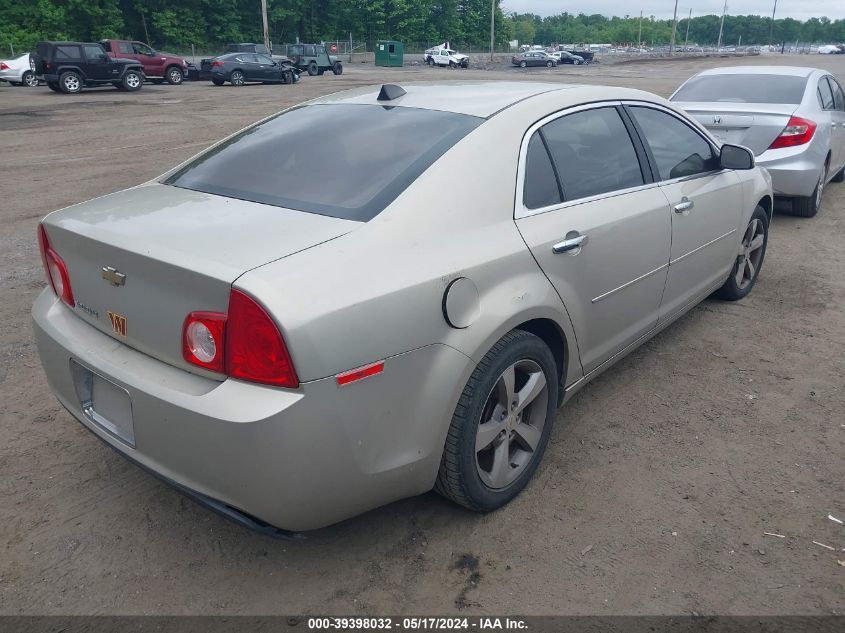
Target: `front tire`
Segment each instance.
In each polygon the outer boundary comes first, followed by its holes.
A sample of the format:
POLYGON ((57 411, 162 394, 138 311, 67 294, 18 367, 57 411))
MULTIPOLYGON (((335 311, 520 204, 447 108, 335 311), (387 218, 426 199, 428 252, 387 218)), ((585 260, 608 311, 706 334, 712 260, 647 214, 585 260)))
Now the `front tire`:
POLYGON ((243 86, 245 82, 245 78, 243 72, 239 70, 233 70, 230 76, 230 83, 234 86, 238 87, 243 86))
POLYGON ((184 76, 180 68, 173 66, 166 69, 165 78, 168 83, 172 85, 180 85, 184 80, 184 76))
POLYGON ((343 71, 343 66, 341 62, 340 61, 336 61, 332 66, 332 70, 335 75, 342 75, 343 71))
POLYGON ((435 488, 442 495, 474 511, 491 511, 506 504, 521 492, 533 475, 541 459, 550 435, 558 399, 559 379, 554 357, 550 349, 539 337, 521 330, 514 330, 498 341, 476 367, 462 393, 450 425, 435 488))
POLYGON ((142 88, 144 79, 140 72, 133 70, 127 70, 122 78, 121 83, 123 89, 130 92, 139 90, 142 88))
POLYGON ((37 77, 34 73, 30 71, 26 71, 22 76, 22 85, 26 87, 37 87, 39 82, 37 77))
POLYGON ((547 61, 546 66, 548 68, 552 68, 554 64, 553 63, 552 61, 547 61))
POLYGON ((741 299, 748 295, 755 285, 764 260, 768 240, 769 218, 764 208, 758 205, 751 217, 743 235, 738 255, 728 278, 722 287, 716 291, 715 296, 723 300, 734 301, 741 299))
POLYGON ((76 94, 80 92, 82 88, 82 81, 80 75, 73 71, 66 71, 61 74, 59 78, 59 87, 61 91, 66 94, 76 94))
POLYGON ((527 66, 527 62, 523 61, 519 63, 520 68, 526 68, 527 66))

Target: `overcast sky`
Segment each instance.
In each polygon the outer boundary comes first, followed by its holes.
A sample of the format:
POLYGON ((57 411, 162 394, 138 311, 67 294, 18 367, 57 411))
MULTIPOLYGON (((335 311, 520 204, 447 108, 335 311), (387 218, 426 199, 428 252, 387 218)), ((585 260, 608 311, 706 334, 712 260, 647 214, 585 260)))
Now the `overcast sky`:
MULTIPOLYGON (((503 6, 506 12, 533 13, 544 16, 559 14, 563 12, 614 15, 625 15, 638 16, 641 9, 646 16, 653 15, 659 18, 672 18, 675 0, 503 0, 503 6)), ((777 16, 794 18, 804 20, 814 17, 827 16, 833 20, 845 18, 845 0, 778 0, 777 16)), ((753 14, 770 16, 774 5, 774 0, 728 0, 728 11, 732 14, 753 14)), ((679 17, 688 15, 689 10, 693 9, 693 16, 707 14, 721 14, 725 0, 680 0, 678 4, 679 17)))

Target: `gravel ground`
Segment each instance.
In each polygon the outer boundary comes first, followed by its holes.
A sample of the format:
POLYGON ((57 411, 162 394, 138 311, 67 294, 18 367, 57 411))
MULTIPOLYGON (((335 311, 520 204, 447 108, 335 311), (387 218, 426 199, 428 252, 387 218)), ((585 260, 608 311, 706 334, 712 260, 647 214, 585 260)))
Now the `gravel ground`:
POLYGON ((843 614, 845 606, 845 528, 827 519, 829 513, 845 519, 845 314, 845 185, 830 185, 819 217, 804 220, 777 214, 762 276, 751 297, 735 305, 709 300, 588 386, 560 411, 545 460, 526 492, 505 508, 487 516, 474 515, 431 494, 399 502, 292 542, 267 539, 217 517, 118 457, 59 408, 46 385, 32 341, 28 310, 44 283, 35 238, 36 222, 51 210, 146 181, 232 131, 291 104, 343 88, 383 82, 466 78, 574 81, 639 87, 666 95, 692 73, 709 65, 745 63, 813 64, 831 69, 845 84, 845 57, 684 60, 525 71, 350 67, 343 76, 305 77, 295 86, 213 87, 207 83, 148 87, 129 95, 109 88, 68 96, 37 89, 0 87, 0 447, 0 614, 297 614, 328 613, 711 614, 843 614), (813 544, 813 540, 837 547, 836 553, 813 544))

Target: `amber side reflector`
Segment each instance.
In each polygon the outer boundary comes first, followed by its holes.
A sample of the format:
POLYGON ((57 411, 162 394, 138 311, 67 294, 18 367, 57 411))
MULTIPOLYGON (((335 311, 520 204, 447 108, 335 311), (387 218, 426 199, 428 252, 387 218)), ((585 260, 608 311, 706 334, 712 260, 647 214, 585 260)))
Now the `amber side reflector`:
POLYGON ((343 386, 362 379, 382 373, 384 369, 384 361, 379 361, 379 362, 354 369, 337 375, 336 379, 338 386, 343 386))

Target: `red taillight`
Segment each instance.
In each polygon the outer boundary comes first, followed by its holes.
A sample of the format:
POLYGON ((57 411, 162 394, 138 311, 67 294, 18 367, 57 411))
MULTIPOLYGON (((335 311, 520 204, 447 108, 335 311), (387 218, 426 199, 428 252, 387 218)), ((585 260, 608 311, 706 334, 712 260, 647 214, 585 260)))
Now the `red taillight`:
POLYGON ((783 131, 780 135, 771 145, 769 149, 774 149, 804 145, 812 139, 817 128, 817 124, 812 121, 797 117, 791 117, 783 131))
POLYGON ((182 340, 183 356, 187 362, 212 371, 224 373, 234 378, 282 387, 295 388, 300 385, 283 338, 277 326, 261 305, 248 295, 233 288, 230 294, 228 313, 194 312, 188 315, 183 324, 182 340))
POLYGON ((186 318, 183 325, 182 348, 184 360, 211 371, 224 372, 224 355, 226 314, 210 312, 192 312, 186 318))
POLYGON ((65 303, 71 307, 75 307, 75 301, 70 283, 68 270, 64 261, 52 248, 43 225, 39 225, 38 234, 39 248, 41 253, 42 261, 47 279, 56 295, 62 299, 65 303))
POLYGON ((8 64, 7 64, 4 62, 0 62, 0 70, 8 70, 9 68, 8 64))
POLYGON ((299 382, 281 333, 274 322, 263 308, 252 298, 239 290, 231 289, 228 313, 228 330, 226 334, 226 373, 231 377, 273 385, 294 388, 298 387, 299 382))
POLYGON ((212 67, 216 67, 223 66, 225 62, 221 61, 217 60, 218 61, 212 61, 211 66, 212 67))

